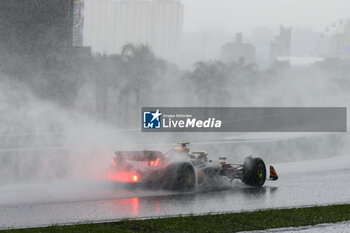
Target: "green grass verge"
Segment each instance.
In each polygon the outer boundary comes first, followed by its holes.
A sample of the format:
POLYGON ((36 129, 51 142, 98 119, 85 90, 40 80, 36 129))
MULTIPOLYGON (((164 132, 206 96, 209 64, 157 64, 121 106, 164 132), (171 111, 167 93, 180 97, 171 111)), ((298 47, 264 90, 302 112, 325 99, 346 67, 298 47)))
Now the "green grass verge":
POLYGON ((254 230, 261 230, 269 228, 300 226, 311 225, 323 223, 329 223, 350 220, 350 204, 338 205, 289 209, 282 209, 276 210, 274 209, 250 212, 235 213, 211 215, 197 216, 175 217, 159 219, 145 220, 127 220, 111 223, 85 224, 69 226, 55 226, 40 228, 9 230, 2 231, 0 232, 19 233, 44 233, 42 232, 57 233, 65 232, 74 233, 102 233, 135 232, 230 232, 254 230))

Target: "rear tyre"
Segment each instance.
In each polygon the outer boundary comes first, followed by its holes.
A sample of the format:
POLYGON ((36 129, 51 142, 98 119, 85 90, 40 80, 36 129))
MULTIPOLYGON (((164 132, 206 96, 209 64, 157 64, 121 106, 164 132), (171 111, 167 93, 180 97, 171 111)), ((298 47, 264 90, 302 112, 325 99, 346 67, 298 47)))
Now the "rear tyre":
POLYGON ((243 174, 242 181, 246 184, 251 186, 260 187, 264 185, 266 178, 266 167, 264 161, 260 158, 256 158, 248 157, 247 159, 246 157, 243 167, 243 174))
POLYGON ((170 189, 178 191, 190 191, 194 189, 195 187, 196 180, 195 175, 195 171, 193 167, 190 163, 181 163, 177 164, 173 164, 169 166, 167 170, 167 174, 168 176, 174 178, 167 181, 171 181, 165 186, 169 189, 170 189))

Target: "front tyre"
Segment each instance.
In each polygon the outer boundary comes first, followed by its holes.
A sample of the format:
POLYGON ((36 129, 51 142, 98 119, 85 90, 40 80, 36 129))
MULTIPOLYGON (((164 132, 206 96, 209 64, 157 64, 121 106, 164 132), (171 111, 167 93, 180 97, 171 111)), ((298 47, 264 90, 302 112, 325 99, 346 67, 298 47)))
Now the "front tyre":
POLYGON ((251 186, 260 187, 264 185, 266 178, 266 167, 264 161, 260 158, 255 158, 249 157, 245 159, 243 167, 243 174, 242 181, 246 184, 251 186))

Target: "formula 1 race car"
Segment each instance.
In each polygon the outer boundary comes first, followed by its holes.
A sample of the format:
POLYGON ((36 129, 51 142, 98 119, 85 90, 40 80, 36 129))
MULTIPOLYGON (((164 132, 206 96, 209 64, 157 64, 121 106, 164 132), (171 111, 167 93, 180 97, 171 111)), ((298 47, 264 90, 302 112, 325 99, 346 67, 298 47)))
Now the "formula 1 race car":
MULTIPOLYGON (((224 178, 231 182, 235 179, 239 179, 244 183, 250 186, 260 187, 264 185, 266 178, 266 169, 264 161, 260 158, 256 158, 251 156, 246 158, 243 164, 232 164, 226 163, 226 158, 222 157, 217 161, 208 160, 206 151, 196 151, 190 152, 188 145, 190 143, 180 143, 180 146, 176 147, 164 154, 159 151, 117 151, 112 159, 114 167, 114 181, 132 184, 138 184, 148 188, 157 188, 181 191, 189 191, 193 189, 198 185, 209 184, 215 184, 220 179, 224 178)), ((277 180, 278 176, 273 166, 270 166, 270 175, 269 180, 277 180)))

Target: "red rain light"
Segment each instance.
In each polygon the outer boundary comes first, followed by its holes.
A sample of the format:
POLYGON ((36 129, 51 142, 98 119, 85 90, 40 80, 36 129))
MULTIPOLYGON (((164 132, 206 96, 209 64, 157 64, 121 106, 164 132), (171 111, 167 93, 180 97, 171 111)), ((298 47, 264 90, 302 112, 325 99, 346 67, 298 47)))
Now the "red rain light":
POLYGON ((139 175, 134 173, 126 172, 119 172, 115 174, 113 180, 118 182, 127 183, 137 183, 139 180, 139 175))

